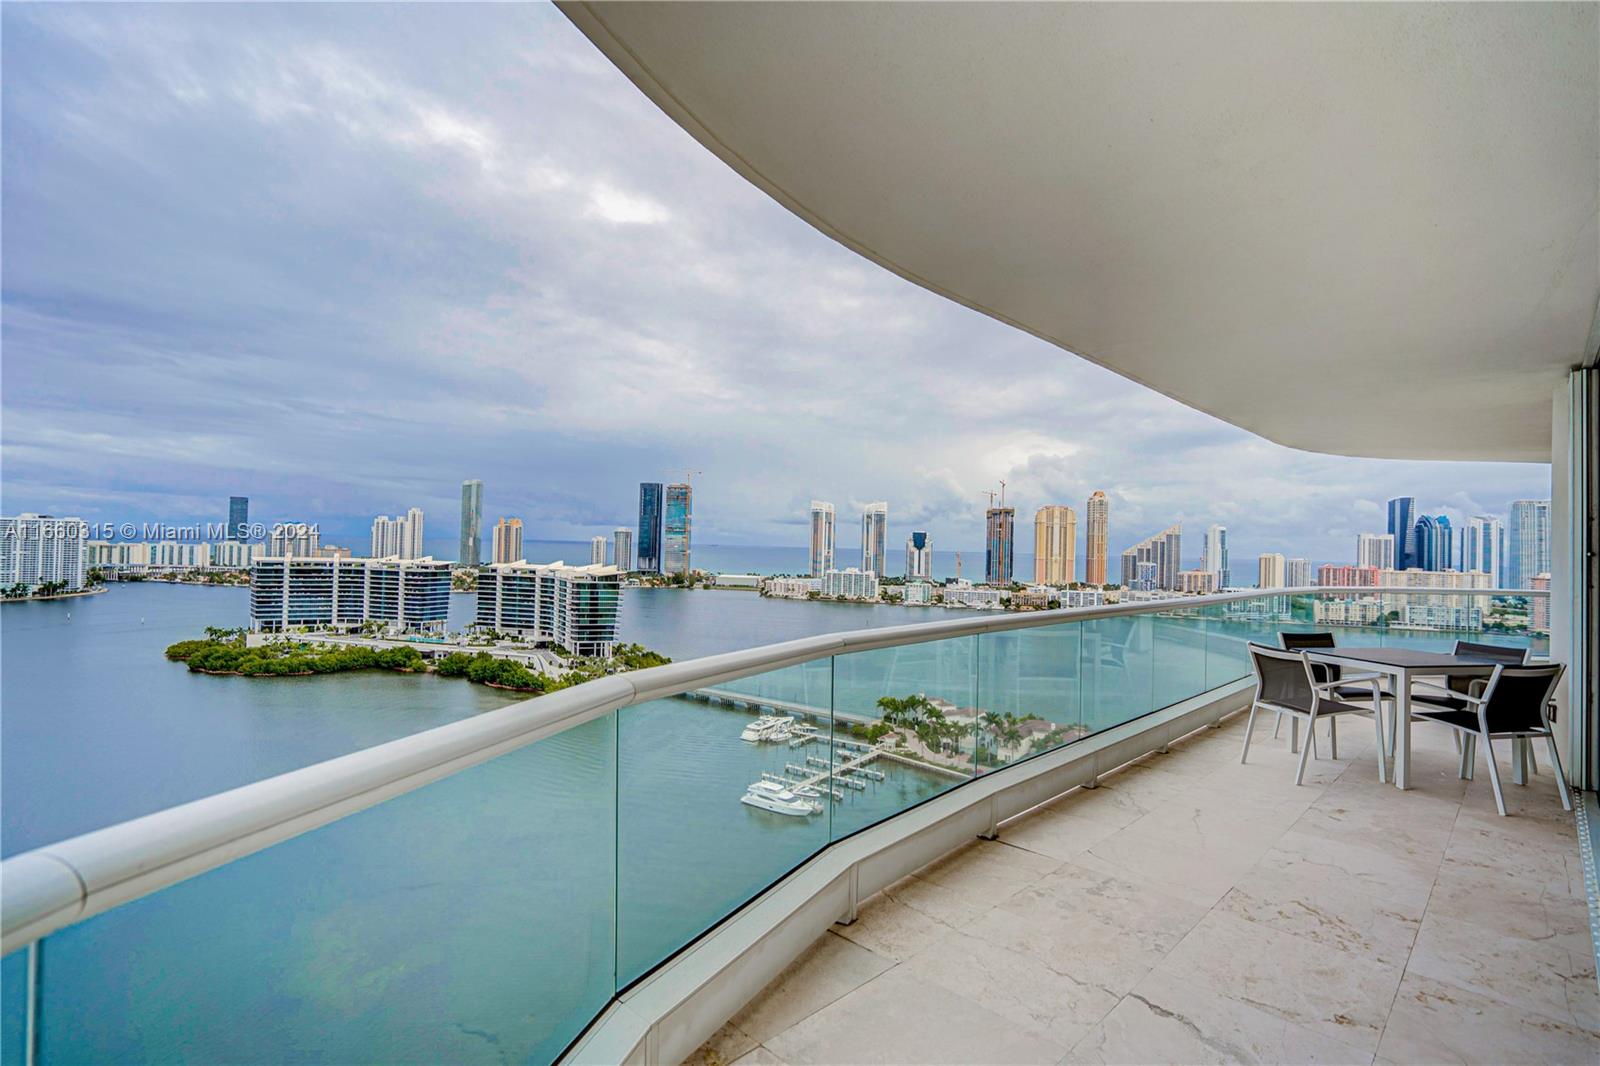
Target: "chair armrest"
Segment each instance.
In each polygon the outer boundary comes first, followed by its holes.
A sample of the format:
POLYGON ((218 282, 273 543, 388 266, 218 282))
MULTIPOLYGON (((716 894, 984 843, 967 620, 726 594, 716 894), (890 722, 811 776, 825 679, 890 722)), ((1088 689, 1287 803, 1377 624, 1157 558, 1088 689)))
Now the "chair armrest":
POLYGON ((1344 676, 1338 684, 1345 684, 1364 683, 1372 681, 1383 681, 1391 675, 1380 672, 1365 672, 1344 676))

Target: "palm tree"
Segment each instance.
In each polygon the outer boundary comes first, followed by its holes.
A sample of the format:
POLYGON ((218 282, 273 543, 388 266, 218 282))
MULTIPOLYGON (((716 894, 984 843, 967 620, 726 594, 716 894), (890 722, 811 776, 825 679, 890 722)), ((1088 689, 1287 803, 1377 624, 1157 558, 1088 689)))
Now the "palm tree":
POLYGON ((931 718, 943 718, 940 713, 921 693, 905 697, 884 696, 877 700, 877 705, 882 712, 881 721, 891 726, 917 729, 931 718))

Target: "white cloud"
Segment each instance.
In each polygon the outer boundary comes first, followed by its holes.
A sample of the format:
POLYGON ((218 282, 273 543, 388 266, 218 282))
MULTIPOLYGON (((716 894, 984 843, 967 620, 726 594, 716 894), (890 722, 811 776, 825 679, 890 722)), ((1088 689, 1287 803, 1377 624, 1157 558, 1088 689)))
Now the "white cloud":
POLYGON ((1113 497, 1113 543, 1121 544, 1183 519, 1192 555, 1204 524, 1225 521, 1240 559, 1260 549, 1346 559, 1355 530, 1379 528, 1385 498, 1409 491, 1430 514, 1503 510, 1508 499, 1548 493, 1547 467, 1377 462, 1309 455, 1270 445, 889 275, 823 237, 737 177, 668 121, 552 9, 517 6, 5 6, 5 154, 7 165, 4 421, 5 496, 14 508, 104 510, 93 518, 210 516, 213 500, 244 490, 265 515, 392 513, 414 503, 450 516, 461 478, 484 478, 491 512, 523 514, 537 535, 581 538, 629 519, 638 482, 697 468, 697 530, 711 542, 795 543, 808 500, 889 500, 891 538, 925 527, 947 548, 982 544, 982 493, 1003 478, 1020 513, 1103 489, 1113 497))
POLYGON ((647 197, 627 192, 602 184, 591 190, 587 215, 609 223, 629 225, 639 224, 652 225, 670 220, 671 214, 663 205, 647 197))

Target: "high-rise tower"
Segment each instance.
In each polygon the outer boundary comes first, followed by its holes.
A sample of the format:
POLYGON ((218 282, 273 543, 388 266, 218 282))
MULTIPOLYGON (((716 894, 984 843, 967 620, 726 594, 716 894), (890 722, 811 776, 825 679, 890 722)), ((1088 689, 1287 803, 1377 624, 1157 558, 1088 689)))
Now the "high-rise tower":
POLYGON ((1103 491, 1095 491, 1088 500, 1086 507, 1086 565, 1085 582, 1091 585, 1105 585, 1107 581, 1107 557, 1109 502, 1103 491))
POLYGON ((504 564, 523 561, 523 522, 518 518, 500 517, 493 530, 492 541, 492 561, 496 564, 504 564))
POLYGON ((635 569, 634 554, 634 530, 629 527, 618 527, 613 532, 612 536, 614 564, 619 571, 625 573, 631 572, 635 569))
POLYGON ((1177 590, 1179 586, 1178 574, 1181 567, 1181 525, 1174 525, 1126 549, 1121 556, 1122 584, 1131 589, 1150 590, 1154 589, 1177 590))
POLYGON ((1014 561, 1014 531, 1015 509, 1007 506, 990 506, 986 512, 986 557, 985 582, 991 585, 1008 585, 1013 581, 1014 561))
POLYGON ((1466 572, 1481 572, 1489 575, 1491 587, 1502 587, 1501 582, 1505 575, 1505 537, 1503 524, 1500 520, 1491 516, 1480 515, 1469 518, 1461 534, 1461 571, 1466 572))
POLYGON ((1402 570, 1414 567, 1417 547, 1415 537, 1415 497, 1405 496, 1390 499, 1387 504, 1388 522, 1387 532, 1395 538, 1395 568, 1402 570))
POLYGON ((1230 586, 1229 556, 1226 527, 1219 524, 1213 524, 1206 530, 1203 553, 1203 569, 1213 574, 1216 589, 1220 591, 1230 586))
POLYGON ((1550 544, 1550 500, 1518 500, 1511 503, 1507 534, 1506 587, 1518 589, 1529 589, 1534 578, 1550 572, 1551 563, 1550 544))
POLYGON ((835 509, 833 504, 822 501, 812 500, 810 507, 810 572, 812 577, 821 577, 825 571, 835 568, 835 509))
POLYGON ((861 568, 864 573, 870 573, 880 578, 886 576, 887 502, 880 501, 867 504, 862 515, 862 561, 861 568))
POLYGON ((483 484, 481 480, 472 479, 463 481, 461 495, 461 509, 458 563, 464 567, 477 567, 481 561, 481 533, 483 506, 483 484))
POLYGON ((912 531, 908 538, 905 551, 906 555, 905 561, 906 579, 932 580, 932 557, 931 540, 927 531, 912 531))
POLYGON ((1048 505, 1037 510, 1035 520, 1035 558, 1034 583, 1061 586, 1073 583, 1076 573, 1076 559, 1075 550, 1077 527, 1077 514, 1071 507, 1063 505, 1048 505))
POLYGON ((662 572, 662 548, 664 505, 664 486, 660 483, 640 483, 637 552, 637 568, 639 572, 658 574, 662 572))
POLYGON ((662 573, 670 574, 688 574, 691 569, 692 488, 689 483, 674 483, 664 486, 662 573))
POLYGON ((249 499, 243 496, 229 496, 229 515, 226 539, 232 541, 241 541, 247 539, 248 525, 249 499))

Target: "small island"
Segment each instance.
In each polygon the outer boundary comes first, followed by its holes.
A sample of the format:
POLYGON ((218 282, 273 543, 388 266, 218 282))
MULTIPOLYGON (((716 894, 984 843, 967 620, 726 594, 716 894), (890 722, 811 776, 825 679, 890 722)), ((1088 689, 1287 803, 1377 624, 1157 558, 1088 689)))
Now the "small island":
POLYGON ((613 674, 667 664, 671 659, 637 644, 619 644, 609 659, 573 656, 560 647, 554 649, 562 664, 552 672, 530 670, 523 662, 488 651, 454 651, 432 660, 411 646, 375 648, 287 637, 251 645, 243 628, 206 627, 204 638, 176 642, 165 649, 167 659, 185 663, 192 673, 253 677, 300 677, 368 670, 385 670, 406 673, 433 673, 445 678, 459 678, 496 688, 535 695, 557 690, 613 674))

